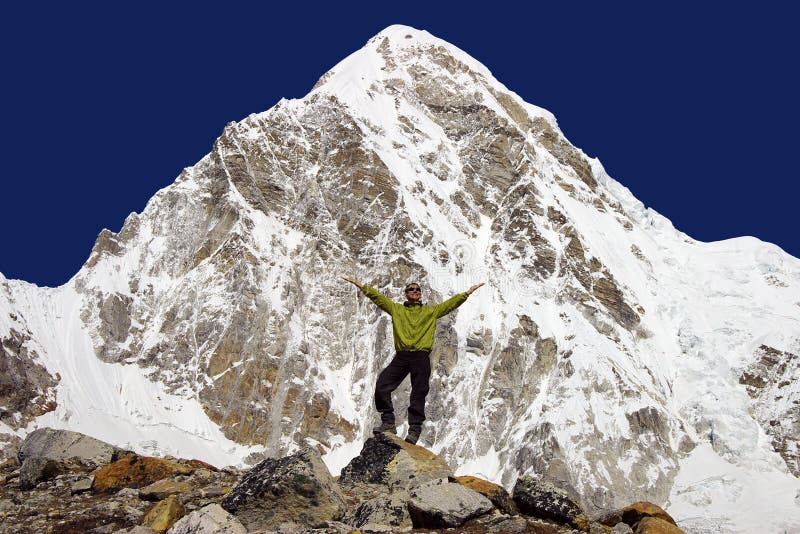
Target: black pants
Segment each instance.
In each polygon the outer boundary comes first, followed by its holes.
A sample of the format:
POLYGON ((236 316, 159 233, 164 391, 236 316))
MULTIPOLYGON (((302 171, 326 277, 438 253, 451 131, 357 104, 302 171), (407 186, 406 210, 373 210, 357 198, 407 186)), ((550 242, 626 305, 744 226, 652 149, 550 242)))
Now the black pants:
POLYGON ((411 375, 411 387, 410 402, 408 410, 408 421, 410 426, 421 426, 425 418, 425 400, 429 390, 429 381, 431 370, 429 351, 398 351, 392 361, 379 375, 376 383, 375 400, 376 408, 381 415, 382 423, 394 423, 395 418, 391 395, 410 372, 411 375))

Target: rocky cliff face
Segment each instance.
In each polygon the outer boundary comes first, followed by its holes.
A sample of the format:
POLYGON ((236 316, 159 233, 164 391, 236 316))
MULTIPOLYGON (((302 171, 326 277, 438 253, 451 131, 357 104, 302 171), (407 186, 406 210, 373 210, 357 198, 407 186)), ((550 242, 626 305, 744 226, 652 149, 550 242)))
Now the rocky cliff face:
MULTIPOLYGON (((4 432, 24 434, 27 422, 49 410, 50 421, 85 430, 93 413, 110 425, 157 426, 194 436, 232 458, 259 451, 277 458, 309 443, 319 448, 335 472, 357 453, 373 422, 372 389, 377 374, 393 354, 390 320, 338 276, 352 275, 397 298, 407 281, 418 280, 433 303, 484 279, 488 284, 438 325, 424 444, 454 463, 508 487, 522 474, 539 476, 571 489, 590 513, 642 499, 673 502, 689 516, 747 478, 730 478, 722 489, 691 478, 680 488, 673 482, 701 443, 712 443, 717 458, 747 473, 766 468, 787 488, 800 488, 785 466, 796 469, 796 426, 781 426, 777 455, 762 435, 777 436, 763 398, 738 382, 755 359, 753 350, 765 342, 779 351, 800 351, 800 262, 771 245, 745 238, 710 244, 695 242, 635 199, 563 136, 552 114, 522 101, 464 52, 423 32, 393 25, 323 76, 309 95, 228 125, 207 156, 154 197, 141 214, 131 214, 119 232, 101 232, 84 268, 64 287, 46 291, 4 278, 0 293, 3 363, 18 386, 2 389, 4 432)), ((800 511, 790 497, 774 505, 800 524, 800 511)), ((396 408, 402 416, 406 397, 401 388, 396 408)), ((800 401, 793 387, 783 402, 800 401)))
POLYGON ((795 354, 778 350, 762 344, 755 353, 756 358, 743 372, 739 381, 746 386, 747 392, 755 402, 754 406, 755 416, 772 439, 771 444, 785 461, 787 466, 795 476, 800 475, 800 452, 798 448, 798 436, 800 436, 800 402, 796 390, 800 381, 800 358, 795 354))

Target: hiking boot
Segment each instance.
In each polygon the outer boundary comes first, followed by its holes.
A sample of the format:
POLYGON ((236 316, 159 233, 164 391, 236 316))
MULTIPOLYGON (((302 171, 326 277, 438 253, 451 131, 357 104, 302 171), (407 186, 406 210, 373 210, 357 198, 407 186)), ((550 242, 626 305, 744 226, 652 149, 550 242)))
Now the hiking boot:
POLYGON ((372 432, 376 434, 381 433, 388 432, 393 434, 396 433, 396 424, 393 422, 383 422, 379 425, 374 427, 372 432))
POLYGON ((421 427, 415 426, 410 426, 405 441, 412 444, 416 444, 420 436, 421 432, 421 427))

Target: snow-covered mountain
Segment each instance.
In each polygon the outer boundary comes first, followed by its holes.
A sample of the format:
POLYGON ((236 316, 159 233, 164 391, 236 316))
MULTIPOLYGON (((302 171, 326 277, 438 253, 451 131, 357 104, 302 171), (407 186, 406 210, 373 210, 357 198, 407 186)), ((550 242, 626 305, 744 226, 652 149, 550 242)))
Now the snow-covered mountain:
POLYGON ((305 99, 281 101, 271 109, 227 126, 209 154, 153 197, 141 214, 130 214, 119 232, 102 231, 84 267, 64 286, 46 289, 0 276, 0 431, 8 442, 41 426, 68 428, 144 452, 194 456, 216 464, 238 464, 262 454, 281 456, 308 442, 317 445, 334 473, 358 453, 376 418, 371 399, 376 376, 393 354, 389 319, 339 276, 355 276, 399 300, 405 283, 418 280, 433 303, 482 280, 488 283, 439 324, 423 443, 468 473, 509 485, 522 473, 542 476, 572 490, 590 512, 647 499, 664 504, 687 531, 772 532, 800 528, 799 410, 800 260, 752 237, 702 244, 675 230, 668 220, 644 206, 590 158, 566 141, 551 113, 523 101, 463 51, 420 30, 391 25, 324 75, 305 99))

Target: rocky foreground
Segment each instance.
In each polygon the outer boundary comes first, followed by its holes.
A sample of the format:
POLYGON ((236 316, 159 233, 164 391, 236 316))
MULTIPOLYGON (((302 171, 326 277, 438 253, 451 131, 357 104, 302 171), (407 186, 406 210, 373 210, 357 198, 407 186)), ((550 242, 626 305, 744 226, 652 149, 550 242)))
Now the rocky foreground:
POLYGON ((567 492, 541 481, 522 476, 516 483, 511 494, 499 486, 472 476, 457 477, 440 457, 422 447, 408 444, 392 434, 380 434, 366 441, 360 454, 343 469, 339 479, 332 477, 316 449, 308 447, 281 459, 266 459, 249 470, 220 469, 197 460, 140 456, 76 432, 43 428, 30 433, 18 450, 4 450, 6 459, 0 462, 0 532, 60 533, 199 534, 295 533, 402 532, 437 531, 483 533, 606 533, 667 534, 683 532, 663 509, 644 501, 591 519, 567 492))

